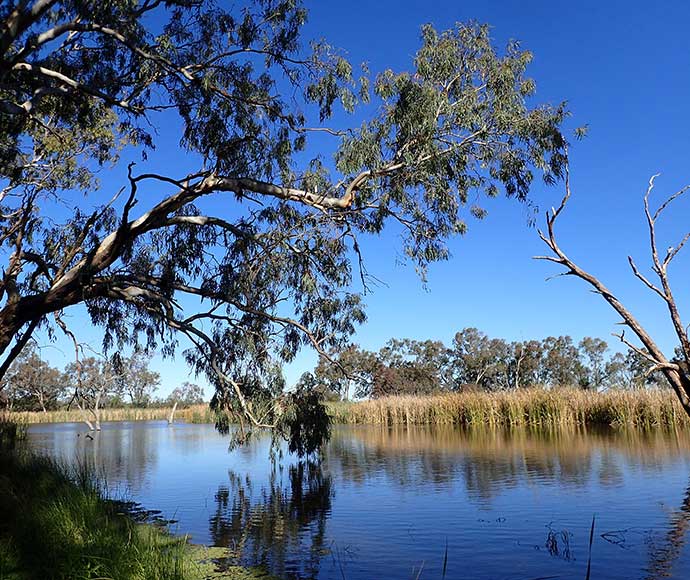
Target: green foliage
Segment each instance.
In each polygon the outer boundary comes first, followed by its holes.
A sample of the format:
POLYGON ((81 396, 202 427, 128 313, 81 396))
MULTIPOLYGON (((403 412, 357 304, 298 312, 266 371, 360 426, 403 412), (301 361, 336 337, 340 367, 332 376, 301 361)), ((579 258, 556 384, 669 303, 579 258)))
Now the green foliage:
POLYGON ((28 345, 13 363, 4 379, 6 383, 5 392, 8 402, 8 407, 13 410, 38 410, 45 411, 57 408, 59 401, 66 391, 65 379, 61 372, 43 360, 33 345, 28 345))
MULTIPOLYGON (((204 374, 216 388, 215 410, 256 426, 276 423, 282 386, 275 369, 307 345, 324 352, 341 350, 365 316, 359 281, 367 282, 358 237, 381 233, 387 224, 400 225, 404 252, 423 277, 429 263, 448 258, 448 238, 466 231, 468 215, 483 219, 482 195, 495 197, 500 191, 524 203, 537 174, 551 184, 563 174, 566 141, 559 130, 567 114, 565 107, 531 103, 536 84, 526 75, 531 55, 512 42, 502 53, 492 45, 487 26, 467 22, 443 33, 424 25, 419 49, 406 70, 357 73, 340 52, 325 42, 304 43, 300 35, 307 13, 297 0, 249 0, 230 7, 188 0, 149 2, 77 0, 44 3, 41 10, 0 8, 0 216, 0 250, 6 258, 0 283, 0 352, 5 353, 39 327, 77 339, 62 312, 83 302, 94 325, 104 328, 104 350, 158 350, 172 357, 183 334, 193 346, 184 355, 195 373, 204 374), (179 126, 178 145, 199 167, 189 175, 145 173, 146 155, 156 144, 157 128, 179 126), (143 160, 143 174, 131 165, 121 193, 107 201, 94 194, 99 167, 117 163, 122 146, 143 160), (355 115, 350 129, 330 127, 337 107, 355 115), (205 203, 211 195, 222 196, 221 203, 205 203), (365 117, 357 105, 369 101, 365 117)), ((414 380, 432 391, 440 380, 433 368, 419 374, 409 361, 385 367, 390 386, 414 380)), ((146 386, 130 392, 131 399, 143 404, 156 379, 150 376, 146 386)), ((309 396, 297 401, 310 407, 309 396)))
POLYGON ((331 360, 321 357, 312 377, 314 384, 323 388, 325 393, 334 393, 337 397, 347 400, 353 395, 360 397, 366 396, 370 393, 376 370, 380 364, 377 357, 372 353, 360 348, 356 345, 351 345, 338 353, 335 359, 335 363, 331 360))
POLYGON ((456 333, 449 348, 439 341, 424 341, 392 339, 376 353, 366 351, 352 345, 329 359, 320 359, 313 375, 309 374, 304 382, 313 388, 341 394, 355 385, 357 398, 379 398, 392 395, 425 395, 453 391, 457 392, 479 390, 489 391, 510 390, 542 386, 551 388, 570 387, 597 390, 612 388, 634 389, 664 384, 658 372, 648 372, 653 365, 641 354, 629 348, 626 354, 615 353, 607 357, 608 344, 599 338, 585 337, 576 346, 570 336, 548 337, 542 341, 532 340, 511 343, 499 338, 491 338, 477 328, 466 328, 456 333))
POLYGON ((149 366, 151 359, 151 355, 143 351, 136 351, 129 357, 122 357, 119 353, 113 357, 114 368, 116 372, 117 392, 128 395, 131 405, 139 408, 146 407, 152 402, 154 394, 160 384, 160 375, 156 372, 150 370, 149 366))
POLYGON ((188 382, 183 382, 181 386, 175 388, 168 397, 166 401, 167 404, 171 405, 177 402, 180 405, 184 408, 193 405, 198 405, 204 403, 204 393, 202 387, 196 384, 188 382))
POLYGON ((296 454, 300 457, 312 455, 319 450, 323 442, 330 437, 330 420, 320 395, 319 391, 298 388, 294 391, 286 394, 282 413, 276 425, 276 434, 281 436, 287 441, 289 451, 296 454))

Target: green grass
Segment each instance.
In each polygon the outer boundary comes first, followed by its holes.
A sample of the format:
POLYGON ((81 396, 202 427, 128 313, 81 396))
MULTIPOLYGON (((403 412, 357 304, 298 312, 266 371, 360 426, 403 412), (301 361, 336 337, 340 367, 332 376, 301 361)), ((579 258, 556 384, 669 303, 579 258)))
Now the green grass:
POLYGON ((478 392, 456 393, 421 397, 399 396, 354 403, 329 403, 329 412, 334 422, 344 424, 429 424, 494 427, 567 428, 577 426, 604 426, 649 429, 659 428, 670 429, 690 427, 690 421, 671 390, 617 391, 598 393, 563 388, 550 390, 538 389, 490 393, 478 392))
POLYGON ((226 549, 189 545, 185 538, 174 537, 158 526, 137 523, 122 510, 122 503, 105 500, 102 485, 83 469, 70 469, 46 458, 5 449, 0 451, 0 580, 82 580, 200 580, 210 578, 226 578, 240 580, 267 577, 259 571, 231 567, 222 572, 215 572, 216 563, 228 555, 226 549))

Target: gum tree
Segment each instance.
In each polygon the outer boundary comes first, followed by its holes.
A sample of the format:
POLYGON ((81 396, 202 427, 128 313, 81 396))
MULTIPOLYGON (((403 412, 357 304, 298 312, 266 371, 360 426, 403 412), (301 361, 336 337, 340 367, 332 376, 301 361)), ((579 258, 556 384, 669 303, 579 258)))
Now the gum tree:
POLYGON ((65 392, 64 378, 59 370, 51 366, 44 360, 32 345, 28 345, 14 362, 6 376, 8 393, 16 408, 22 407, 27 410, 34 410, 38 408, 45 414, 49 408, 54 409, 60 399, 65 392))
POLYGON ((310 345, 322 354, 339 347, 364 317, 361 298, 367 276, 357 237, 379 235, 388 223, 400 228, 402 249, 423 274, 428 263, 448 258, 447 238, 465 231, 467 216, 483 217, 481 198, 503 194, 525 202, 536 171, 551 183, 562 174, 564 107, 533 106, 534 83, 525 74, 531 55, 512 42, 502 53, 493 48, 486 25, 462 24, 443 34, 423 26, 420 47, 406 71, 358 72, 340 53, 321 41, 307 45, 299 36, 307 12, 294 0, 257 0, 241 6, 195 0, 63 0, 5 2, 0 9, 0 242, 3 263, 0 288, 0 377, 38 327, 79 339, 64 314, 71 306, 84 304, 93 323, 105 329, 104 349, 138 344, 170 355, 183 335, 193 344, 185 357, 196 371, 207 375, 217 389, 216 406, 237 410, 254 426, 273 426, 295 397, 282 396, 260 419, 252 410, 251 399, 275 399, 275 363, 291 360, 302 346, 310 345), (198 167, 182 176, 172 167, 160 174, 146 169, 146 153, 156 146, 156 128, 180 124, 179 146, 198 167), (145 160, 130 169, 118 192, 98 192, 97 169, 116 163, 121 147, 145 160))
POLYGON ((115 357, 115 365, 118 375, 118 379, 121 383, 120 387, 120 391, 129 397, 131 405, 135 407, 146 407, 151 403, 154 394, 160 385, 160 376, 157 372, 150 370, 149 366, 151 358, 150 353, 139 351, 134 353, 129 357, 123 358, 119 356, 115 357))

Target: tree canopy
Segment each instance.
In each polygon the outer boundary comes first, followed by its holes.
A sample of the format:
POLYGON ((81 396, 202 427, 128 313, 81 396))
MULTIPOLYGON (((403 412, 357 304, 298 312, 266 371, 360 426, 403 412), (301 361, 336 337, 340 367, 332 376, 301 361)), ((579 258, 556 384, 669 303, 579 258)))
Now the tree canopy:
POLYGON ((491 338, 477 328, 469 327, 457 332, 449 346, 434 340, 390 339, 377 353, 352 345, 328 359, 322 357, 313 372, 304 374, 300 382, 324 392, 325 396, 346 400, 352 391, 359 398, 377 398, 390 395, 418 395, 475 390, 494 391, 527 388, 553 388, 570 387, 595 390, 615 388, 630 389, 662 386, 663 378, 647 359, 631 348, 625 353, 615 352, 610 354, 607 342, 599 338, 585 337, 577 344, 569 335, 511 342, 501 338, 491 338))
POLYGON ((347 62, 342 53, 322 41, 306 43, 300 34, 308 13, 294 0, 254 0, 239 5, 193 0, 39 0, 3 3, 0 9, 0 246, 3 266, 0 282, 0 376, 38 328, 65 333, 79 345, 79 334, 62 314, 70 307, 84 303, 93 324, 103 327, 105 350, 136 344, 172 355, 182 334, 193 344, 185 356, 196 372, 206 374, 217 389, 216 407, 241 412, 253 425, 271 425, 292 414, 274 403, 258 418, 248 400, 272 400, 281 393, 276 364, 291 360, 302 346, 310 345, 321 353, 341 346, 364 316, 361 294, 368 280, 357 237, 380 233, 389 222, 402 229, 402 249, 423 274, 428 263, 448 258, 447 238, 465 231, 468 216, 483 217, 482 197, 503 194, 525 202, 536 173, 550 183, 562 176, 565 142, 560 130, 566 108, 532 103, 535 85, 525 72, 532 56, 513 41, 502 52, 493 47, 488 27, 470 22, 441 33, 429 25, 421 27, 421 45, 406 71, 370 71, 347 62), (156 145, 158 127, 179 122, 179 145, 199 166, 188 174, 146 172, 146 156, 156 145), (118 161, 123 148, 141 157, 115 195, 98 193, 99 174, 118 161), (212 196, 220 200, 209 214, 202 201, 212 196), (192 312, 184 296, 196 299, 192 312))

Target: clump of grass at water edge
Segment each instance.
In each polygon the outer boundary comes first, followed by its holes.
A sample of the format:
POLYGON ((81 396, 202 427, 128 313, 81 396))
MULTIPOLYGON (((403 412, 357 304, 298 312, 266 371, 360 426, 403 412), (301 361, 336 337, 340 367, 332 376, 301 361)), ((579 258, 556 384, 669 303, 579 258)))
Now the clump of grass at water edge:
POLYGON ((232 567, 221 573, 215 572, 215 562, 227 554, 225 549, 190 545, 185 538, 175 537, 159 526, 138 523, 122 510, 123 503, 107 500, 103 484, 83 467, 71 468, 44 457, 37 456, 20 449, 13 451, 5 447, 0 450, 0 580, 66 579, 169 580, 199 580, 207 578, 225 578, 244 580, 261 577, 253 571, 232 567))

